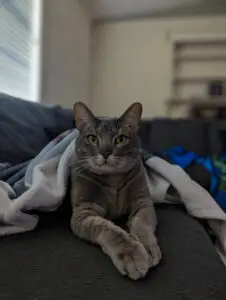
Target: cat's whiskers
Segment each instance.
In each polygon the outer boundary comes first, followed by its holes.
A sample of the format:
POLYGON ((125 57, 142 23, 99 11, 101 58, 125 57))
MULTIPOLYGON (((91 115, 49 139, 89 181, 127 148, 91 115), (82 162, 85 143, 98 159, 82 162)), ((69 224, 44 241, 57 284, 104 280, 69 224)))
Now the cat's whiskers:
MULTIPOLYGON (((72 167, 74 172, 75 171, 78 173, 80 173, 88 167, 90 166, 90 162, 89 164, 88 160, 92 160, 98 157, 96 156, 87 156, 89 155, 85 156, 88 158, 84 158, 72 161, 71 165, 71 169, 72 167)), ((84 155, 83 157, 85 157, 84 155)))
POLYGON ((79 160, 75 161, 77 160, 71 162, 70 166, 73 167, 78 166, 84 163, 87 163, 87 159, 82 159, 84 160, 79 160))
POLYGON ((73 165, 80 164, 84 162, 88 162, 88 159, 92 159, 96 158, 96 156, 92 156, 86 155, 88 156, 84 156, 78 159, 74 160, 71 161, 71 165, 73 165))
POLYGON ((73 171, 76 171, 76 173, 80 173, 88 167, 90 165, 87 163, 82 165, 81 165, 73 169, 73 171))

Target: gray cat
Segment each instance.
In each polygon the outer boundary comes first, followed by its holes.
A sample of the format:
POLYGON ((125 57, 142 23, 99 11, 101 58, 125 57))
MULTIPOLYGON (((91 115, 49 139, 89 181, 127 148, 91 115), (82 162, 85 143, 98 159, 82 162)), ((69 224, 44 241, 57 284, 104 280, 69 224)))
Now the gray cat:
POLYGON ((138 125, 142 112, 142 107, 140 103, 135 103, 129 107, 123 115, 118 120, 98 120, 83 103, 77 102, 73 108, 76 125, 80 133, 76 143, 75 157, 72 164, 72 186, 71 193, 73 212, 71 220, 71 226, 73 233, 81 238, 99 245, 102 249, 111 259, 113 263, 120 273, 134 280, 144 277, 150 268, 157 265, 162 257, 155 235, 156 217, 150 194, 146 172, 140 157, 139 146, 139 139, 137 133, 138 125), (112 220, 123 215, 128 215, 128 232, 115 225, 112 220))

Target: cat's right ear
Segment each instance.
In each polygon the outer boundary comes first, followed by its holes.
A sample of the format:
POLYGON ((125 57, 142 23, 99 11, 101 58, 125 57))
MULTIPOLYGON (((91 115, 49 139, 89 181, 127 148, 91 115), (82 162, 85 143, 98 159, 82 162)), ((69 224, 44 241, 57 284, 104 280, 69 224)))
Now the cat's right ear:
POLYGON ((81 102, 76 102, 73 107, 73 112, 76 125, 76 126, 79 131, 83 131, 89 127, 94 126, 95 121, 95 117, 85 104, 81 102))

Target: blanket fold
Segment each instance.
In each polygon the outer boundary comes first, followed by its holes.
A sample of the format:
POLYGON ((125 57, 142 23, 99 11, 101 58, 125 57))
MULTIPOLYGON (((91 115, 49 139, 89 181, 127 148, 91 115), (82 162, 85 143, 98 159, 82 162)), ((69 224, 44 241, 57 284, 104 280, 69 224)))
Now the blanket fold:
MULTIPOLYGON (((39 217, 28 212, 33 210, 42 211, 55 211, 62 203, 67 189, 67 185, 70 169, 70 164, 74 151, 78 134, 77 129, 63 134, 57 141, 51 143, 51 148, 48 144, 30 164, 27 169, 25 176, 25 186, 28 188, 20 196, 12 200, 12 195, 15 196, 15 192, 10 185, 0 180, 0 235, 5 235, 32 230, 36 227, 39 217), (50 151, 46 155, 46 148, 50 151)), ((152 157, 145 159, 145 164, 147 168, 147 173, 151 194, 154 202, 159 203, 167 202, 174 204, 180 203, 184 205, 188 213, 195 218, 207 220, 209 225, 217 239, 220 246, 226 254, 226 215, 207 191, 190 178, 179 166, 173 165, 159 157, 152 157), (168 194, 169 186, 173 186, 176 192, 174 196, 168 194)))

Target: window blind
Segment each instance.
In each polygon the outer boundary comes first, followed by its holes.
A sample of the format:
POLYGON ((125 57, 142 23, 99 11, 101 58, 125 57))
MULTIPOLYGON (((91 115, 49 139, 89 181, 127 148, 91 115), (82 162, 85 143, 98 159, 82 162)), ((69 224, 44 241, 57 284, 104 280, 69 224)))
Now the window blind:
POLYGON ((32 66, 31 62, 32 58, 32 6, 33 0, 0 0, 0 92, 6 93, 18 97, 31 100, 31 86, 32 66))

